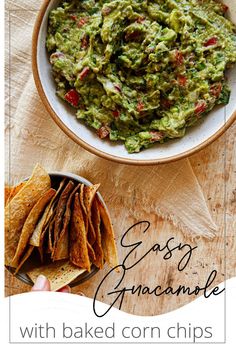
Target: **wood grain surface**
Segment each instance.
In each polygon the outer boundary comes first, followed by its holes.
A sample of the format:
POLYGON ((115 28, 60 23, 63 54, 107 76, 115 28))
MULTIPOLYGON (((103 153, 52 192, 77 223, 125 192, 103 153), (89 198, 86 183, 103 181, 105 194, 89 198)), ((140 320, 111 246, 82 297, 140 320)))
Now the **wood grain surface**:
MULTIPOLYGON (((145 215, 144 220, 150 221, 151 225, 145 236, 142 232, 142 227, 136 227, 128 236, 126 242, 130 244, 139 240, 143 241, 142 248, 131 257, 130 262, 137 260, 156 243, 164 246, 169 237, 175 237, 175 243, 189 243, 192 247, 197 246, 188 266, 183 272, 177 271, 177 264, 183 254, 177 251, 171 260, 163 260, 163 253, 149 255, 135 267, 127 272, 123 286, 128 287, 141 284, 153 288, 157 285, 164 287, 171 286, 175 288, 180 285, 186 285, 193 288, 197 285, 202 286, 213 269, 218 271, 217 277, 212 285, 217 284, 236 275, 236 242, 235 231, 236 199, 235 180, 236 174, 235 153, 236 149, 235 142, 236 124, 234 124, 225 135, 208 147, 197 154, 191 157, 191 163, 202 187, 214 219, 219 227, 218 237, 211 241, 202 238, 194 241, 183 236, 177 229, 167 222, 163 222, 157 215, 145 215)), ((127 294, 124 299, 122 310, 138 315, 155 315, 168 312, 180 307, 193 300, 195 296, 164 296, 156 297, 152 295, 135 295, 127 294)), ((125 231, 137 221, 131 218, 127 218, 124 205, 117 205, 111 211, 115 231, 118 240, 119 260, 123 260, 129 250, 124 248, 119 245, 120 240, 125 231)), ((105 269, 96 274, 93 278, 83 284, 72 289, 73 293, 83 292, 87 296, 93 298, 98 285, 109 269, 105 266, 105 269)), ((7 296, 30 291, 30 287, 20 281, 6 271, 5 288, 7 296)), ((112 290, 120 275, 114 274, 103 287, 98 299, 109 304, 110 298, 106 293, 112 290)), ((133 208, 137 208, 136 202, 133 208)))
MULTIPOLYGON (((189 158, 201 186, 214 220, 219 227, 218 235, 211 241, 203 238, 194 240, 184 237, 182 233, 169 223, 163 221, 156 215, 144 215, 143 220, 148 220, 151 224, 149 229, 144 235, 142 226, 136 228, 128 235, 126 242, 130 244, 139 240, 143 241, 142 247, 131 257, 130 262, 136 261, 157 242, 163 246, 170 237, 174 237, 176 243, 189 243, 192 247, 197 246, 187 267, 181 273, 177 269, 178 262, 183 255, 180 251, 176 251, 171 259, 163 260, 164 252, 153 253, 146 257, 133 268, 128 271, 122 284, 126 287, 145 285, 152 289, 159 284, 164 288, 168 286, 175 288, 182 284, 193 288, 197 285, 202 286, 213 269, 217 270, 217 276, 213 285, 217 284, 236 275, 236 237, 235 233, 236 219, 236 145, 235 141, 236 131, 235 123, 222 137, 206 148, 189 158)), ((157 297, 153 295, 126 294, 124 298, 122 310, 137 315, 155 315, 164 313, 174 310, 195 299, 197 297, 184 295, 180 296, 168 295, 157 297)), ((121 262, 130 250, 120 246, 120 240, 125 231, 136 222, 141 220, 136 220, 126 216, 125 205, 115 205, 110 209, 117 240, 119 258, 121 262)), ((98 285, 109 269, 106 267, 92 278, 83 284, 72 289, 73 293, 83 292, 86 296, 93 298, 98 285)), ((5 276, 5 295, 9 296, 30 291, 30 287, 26 285, 6 271, 5 276)), ((114 274, 104 285, 98 299, 108 304, 111 297, 106 294, 113 289, 121 274, 114 274)), ((14 12, 14 2, 8 1, 8 9, 14 12)), ((32 11, 30 24, 32 24, 37 12, 32 11)), ((134 209, 139 207, 133 195, 134 209)), ((20 8, 23 16, 25 9, 20 8)))

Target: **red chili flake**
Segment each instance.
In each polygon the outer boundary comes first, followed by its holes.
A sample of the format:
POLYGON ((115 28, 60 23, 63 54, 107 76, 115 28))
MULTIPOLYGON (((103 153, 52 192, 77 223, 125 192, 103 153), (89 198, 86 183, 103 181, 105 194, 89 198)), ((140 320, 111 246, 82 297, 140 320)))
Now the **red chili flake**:
POLYGON ((165 109, 169 109, 172 105, 172 101, 171 101, 167 99, 163 98, 162 100, 161 98, 161 106, 165 108, 165 109))
POLYGON ((71 15, 70 17, 72 20, 77 21, 78 19, 79 18, 75 15, 71 15))
POLYGON ((75 89, 72 89, 68 91, 64 97, 66 101, 70 103, 72 106, 77 107, 80 99, 80 97, 78 93, 75 89))
POLYGON ((78 23, 78 27, 80 28, 84 26, 88 21, 88 18, 86 17, 82 18, 80 18, 78 23))
POLYGON ((228 10, 230 8, 226 5, 225 4, 221 4, 221 6, 223 13, 226 13, 228 10))
POLYGON ((144 106, 143 102, 139 101, 137 105, 137 108, 138 112, 142 112, 145 106, 144 106))
POLYGON ((213 37, 211 38, 204 43, 204 45, 205 47, 212 46, 217 44, 218 40, 216 37, 213 37))
POLYGON ((156 131, 150 131, 151 137, 151 142, 156 142, 161 140, 162 138, 163 140, 164 134, 162 132, 156 131))
POLYGON ((175 55, 175 61, 178 66, 179 66, 183 65, 184 61, 184 57, 182 53, 178 50, 176 50, 175 55))
POLYGON ((114 87, 118 92, 122 92, 122 91, 119 85, 115 84, 114 83, 114 87))
POLYGON ((109 128, 105 126, 103 126, 97 130, 97 135, 98 133, 99 138, 103 139, 107 137, 110 133, 109 128))
POLYGON ((145 20, 146 19, 145 16, 141 16, 135 21, 138 23, 143 23, 145 20))
POLYGON ((81 40, 81 47, 82 49, 86 49, 88 47, 89 37, 86 35, 84 35, 81 40))
POLYGON ((115 118, 118 118, 120 116, 120 112, 117 110, 115 111, 112 112, 112 113, 115 118))
POLYGON ((187 82, 187 77, 185 76, 179 75, 178 78, 178 82, 180 86, 185 87, 187 82))
POLYGON ((218 98, 219 98, 220 95, 222 90, 222 84, 220 83, 216 83, 212 85, 210 89, 211 94, 215 97, 218 98))
POLYGON ((200 102, 196 102, 195 105, 195 113, 196 115, 200 115, 205 112, 205 111, 207 107, 206 102, 202 101, 198 101, 200 102))
POLYGON ((90 70, 90 68, 89 67, 85 67, 80 74, 79 78, 81 79, 79 80, 83 80, 88 74, 90 70))
POLYGON ((110 14, 112 10, 110 7, 106 7, 102 9, 102 15, 106 16, 110 14))

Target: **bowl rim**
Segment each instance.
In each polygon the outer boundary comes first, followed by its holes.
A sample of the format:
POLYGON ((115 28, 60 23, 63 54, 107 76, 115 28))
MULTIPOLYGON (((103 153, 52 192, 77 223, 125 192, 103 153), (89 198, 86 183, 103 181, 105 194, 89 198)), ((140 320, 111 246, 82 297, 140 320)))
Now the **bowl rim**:
POLYGON ((45 107, 49 114, 53 119, 55 123, 59 126, 64 133, 75 142, 91 153, 108 160, 119 163, 129 165, 133 165, 146 166, 155 165, 173 162, 180 160, 180 159, 188 157, 198 152, 209 145, 221 136, 233 123, 236 119, 236 107, 233 113, 220 129, 219 129, 211 136, 203 142, 199 144, 195 147, 171 157, 166 158, 145 160, 132 159, 120 157, 107 153, 96 148, 91 145, 80 138, 63 123, 59 116, 55 112, 46 95, 41 82, 39 73, 37 56, 38 48, 38 39, 42 23, 46 12, 51 0, 44 0, 44 1, 39 10, 34 27, 33 31, 32 42, 32 70, 35 83, 37 89, 40 97, 45 107))

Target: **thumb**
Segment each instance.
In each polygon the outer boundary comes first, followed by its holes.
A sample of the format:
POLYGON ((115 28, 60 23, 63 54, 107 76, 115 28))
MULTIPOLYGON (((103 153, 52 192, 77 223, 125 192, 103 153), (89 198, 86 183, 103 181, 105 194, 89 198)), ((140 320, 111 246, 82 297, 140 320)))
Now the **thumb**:
POLYGON ((48 279, 43 275, 39 275, 38 278, 37 278, 35 283, 31 290, 32 291, 50 291, 50 283, 48 279))

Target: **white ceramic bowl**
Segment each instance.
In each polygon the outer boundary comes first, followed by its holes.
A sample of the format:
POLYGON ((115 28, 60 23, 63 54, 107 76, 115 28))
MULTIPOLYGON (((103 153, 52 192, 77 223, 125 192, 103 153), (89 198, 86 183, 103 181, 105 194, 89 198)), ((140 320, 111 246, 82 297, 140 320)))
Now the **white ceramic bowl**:
MULTIPOLYGON (((148 165, 168 162, 177 160, 198 151, 212 142, 222 134, 233 122, 236 118, 236 66, 227 73, 230 87, 232 91, 230 101, 228 105, 223 107, 217 107, 203 119, 196 126, 189 129, 183 138, 172 140, 164 144, 154 144, 153 147, 136 154, 129 154, 122 143, 113 143, 106 140, 101 140, 94 131, 90 129, 76 119, 74 109, 60 99, 55 92, 55 85, 45 45, 49 11, 57 6, 60 0, 45 0, 41 8, 35 25, 33 37, 33 71, 36 85, 42 100, 51 116, 63 131, 76 142, 89 151, 102 157, 121 163, 141 165, 148 165)), ((224 2, 230 7, 229 16, 236 24, 236 13, 235 0, 225 0, 224 2)))

